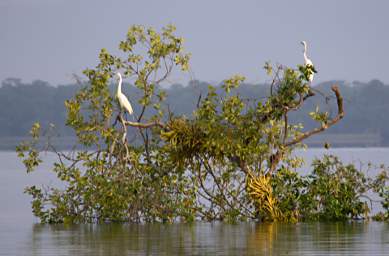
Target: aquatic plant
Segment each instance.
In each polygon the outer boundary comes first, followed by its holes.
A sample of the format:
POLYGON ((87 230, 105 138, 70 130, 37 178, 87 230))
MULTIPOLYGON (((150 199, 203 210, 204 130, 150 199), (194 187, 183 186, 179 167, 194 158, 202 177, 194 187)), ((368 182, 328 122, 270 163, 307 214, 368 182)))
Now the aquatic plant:
MULTIPOLYGON (((67 126, 73 129, 78 139, 76 150, 69 152, 58 151, 50 141, 53 127, 44 132, 39 124, 35 124, 31 132, 32 140, 22 144, 16 149, 29 173, 41 163, 40 152, 51 151, 57 155, 58 159, 51 169, 63 183, 62 188, 29 186, 25 191, 32 196, 33 213, 44 222, 102 222, 106 221, 153 222, 193 221, 199 219, 210 221, 218 220, 232 222, 250 219, 264 220, 295 221, 305 218, 306 213, 312 213, 315 191, 312 184, 323 185, 322 176, 327 173, 315 165, 317 171, 308 179, 301 178, 295 171, 301 164, 301 160, 291 155, 294 149, 303 146, 303 140, 327 129, 344 117, 342 96, 337 86, 332 87, 338 109, 334 117, 317 109, 309 114, 318 124, 318 128, 304 132, 301 124, 292 124, 289 120, 290 112, 299 110, 307 99, 316 96, 309 84, 305 65, 294 69, 282 66, 273 67, 267 62, 264 69, 273 77, 269 94, 259 98, 246 99, 235 93, 235 89, 244 85, 244 76, 236 75, 223 81, 220 87, 210 85, 207 92, 192 96, 197 99, 197 107, 192 116, 176 116, 164 102, 166 94, 160 86, 175 69, 189 70, 189 55, 183 51, 183 39, 175 35, 174 26, 168 26, 159 31, 141 26, 132 26, 119 46, 123 56, 114 56, 103 48, 99 55, 99 64, 93 69, 86 69, 84 73, 87 78, 75 96, 65 102, 67 113, 67 126), (141 96, 136 104, 132 101, 137 116, 129 122, 117 107, 116 100, 109 89, 114 73, 119 70, 123 73, 124 80, 131 80, 141 96)), ((358 209, 350 218, 360 213, 359 203, 350 205, 352 211, 358 209)))

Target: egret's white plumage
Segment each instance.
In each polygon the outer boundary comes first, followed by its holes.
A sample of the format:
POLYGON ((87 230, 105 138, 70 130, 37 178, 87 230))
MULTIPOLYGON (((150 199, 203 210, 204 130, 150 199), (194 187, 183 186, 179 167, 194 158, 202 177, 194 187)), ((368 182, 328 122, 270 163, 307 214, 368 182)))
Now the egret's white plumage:
POLYGON ((126 96, 122 93, 121 89, 122 81, 122 77, 120 73, 118 72, 115 74, 117 75, 119 80, 117 90, 116 96, 117 96, 120 106, 123 110, 123 107, 131 116, 133 113, 133 109, 129 101, 126 96))
POLYGON ((304 47, 304 58, 305 64, 306 66, 310 66, 312 68, 312 72, 309 74, 308 78, 309 82, 312 82, 314 77, 314 72, 316 72, 314 68, 314 66, 312 62, 307 56, 307 43, 305 41, 301 41, 301 43, 304 47))

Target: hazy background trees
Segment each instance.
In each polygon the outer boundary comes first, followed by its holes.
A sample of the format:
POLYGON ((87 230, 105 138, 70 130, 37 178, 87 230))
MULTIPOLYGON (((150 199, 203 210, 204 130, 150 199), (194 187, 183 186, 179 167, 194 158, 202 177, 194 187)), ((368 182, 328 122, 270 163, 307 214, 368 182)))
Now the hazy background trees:
MULTIPOLYGON (((62 136, 73 136, 72 131, 65 126, 66 114, 64 101, 71 98, 82 85, 74 84, 53 86, 41 80, 37 80, 27 84, 16 78, 10 78, 2 81, 0 89, 0 142, 6 138, 26 136, 33 123, 39 121, 44 127, 52 123, 57 127, 58 134, 62 136)), ((349 83, 342 81, 330 81, 318 84, 314 88, 318 90, 317 94, 321 96, 308 99, 301 112, 292 113, 292 121, 305 123, 305 129, 311 129, 316 124, 305 114, 317 105, 323 110, 336 112, 335 101, 330 91, 330 85, 338 84, 344 97, 346 115, 343 121, 329 130, 325 134, 374 134, 380 136, 380 146, 389 146, 389 91, 389 87, 378 80, 372 80, 367 83, 357 82, 349 83)), ((195 80, 186 85, 178 84, 171 84, 167 90, 167 100, 170 110, 176 114, 190 116, 195 108, 199 97, 206 95, 209 83, 195 80)), ((243 84, 236 92, 248 101, 254 101, 254 99, 265 99, 269 92, 268 85, 243 84)), ((142 95, 134 86, 125 83, 123 90, 134 103, 142 95)), ((0 143, 0 148, 14 147, 14 145, 0 143)), ((140 107, 134 104, 135 113, 139 113, 140 107)), ((112 93, 116 86, 111 86, 112 93)), ((217 93, 223 93, 221 89, 217 93)))

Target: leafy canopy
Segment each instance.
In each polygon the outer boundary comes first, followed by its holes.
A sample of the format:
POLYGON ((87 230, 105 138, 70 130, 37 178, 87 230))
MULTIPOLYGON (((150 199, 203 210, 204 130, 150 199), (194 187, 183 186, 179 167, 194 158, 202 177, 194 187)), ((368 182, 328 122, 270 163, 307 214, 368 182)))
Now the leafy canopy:
POLYGON ((274 77, 269 98, 249 100, 241 97, 236 91, 246 79, 238 74, 222 82, 223 92, 218 94, 216 86, 209 85, 207 95, 193 95, 199 102, 192 118, 174 115, 165 103, 166 94, 160 86, 175 70, 188 71, 190 55, 183 50, 183 39, 175 35, 175 28, 170 25, 159 31, 141 26, 131 26, 126 37, 119 45, 121 56, 112 55, 104 48, 99 55, 99 64, 93 69, 86 69, 84 73, 88 80, 73 97, 65 102, 67 113, 67 125, 75 130, 78 140, 78 150, 67 153, 57 151, 49 141, 43 148, 39 142, 42 134, 38 123, 31 130, 32 140, 19 146, 17 150, 29 173, 41 163, 40 153, 45 150, 53 151, 59 158, 52 168, 64 185, 63 189, 32 186, 25 189, 32 197, 33 213, 44 222, 93 222, 112 221, 149 222, 153 221, 170 222, 176 221, 213 220, 234 221, 250 219, 292 221, 319 217, 335 211, 334 218, 338 219, 344 216, 354 217, 361 213, 361 204, 353 193, 347 211, 338 212, 325 206, 321 212, 313 212, 318 192, 314 190, 316 184, 324 184, 326 175, 317 165, 313 178, 303 179, 295 171, 303 161, 291 155, 292 151, 301 146, 304 139, 327 129, 343 117, 343 102, 338 87, 333 87, 338 107, 338 114, 333 117, 317 110, 310 115, 318 122, 318 128, 303 132, 301 124, 290 124, 288 117, 290 112, 299 110, 307 98, 315 96, 308 83, 309 67, 299 66, 295 69, 279 66, 274 68, 267 62, 264 69, 274 77), (127 121, 117 106, 116 100, 109 89, 116 71, 122 72, 125 78, 131 81, 142 95, 137 103, 140 107, 134 121, 127 121), (130 136, 135 136, 136 141, 129 141, 130 136))

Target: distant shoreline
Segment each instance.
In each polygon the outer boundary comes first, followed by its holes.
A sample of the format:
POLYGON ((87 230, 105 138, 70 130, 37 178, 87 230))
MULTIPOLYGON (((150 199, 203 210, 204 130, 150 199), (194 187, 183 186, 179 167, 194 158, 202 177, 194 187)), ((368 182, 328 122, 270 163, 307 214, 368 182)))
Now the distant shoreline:
MULTIPOLYGON (((325 143, 328 143, 330 147, 335 148, 364 148, 371 147, 384 148, 389 146, 382 143, 382 138, 379 134, 373 133, 365 133, 361 134, 357 133, 353 134, 348 133, 346 134, 342 134, 320 134, 310 138, 305 141, 305 144, 312 148, 323 148, 325 143)), ((14 137, 10 136, 8 137, 0 137, 0 151, 14 151, 17 145, 19 145, 23 141, 27 141, 32 138, 26 136, 24 137, 16 136, 14 137)), ((65 136, 61 137, 56 137, 52 138, 52 142, 54 146, 60 150, 68 150, 74 148, 75 145, 77 145, 77 137, 71 136, 65 136)))

